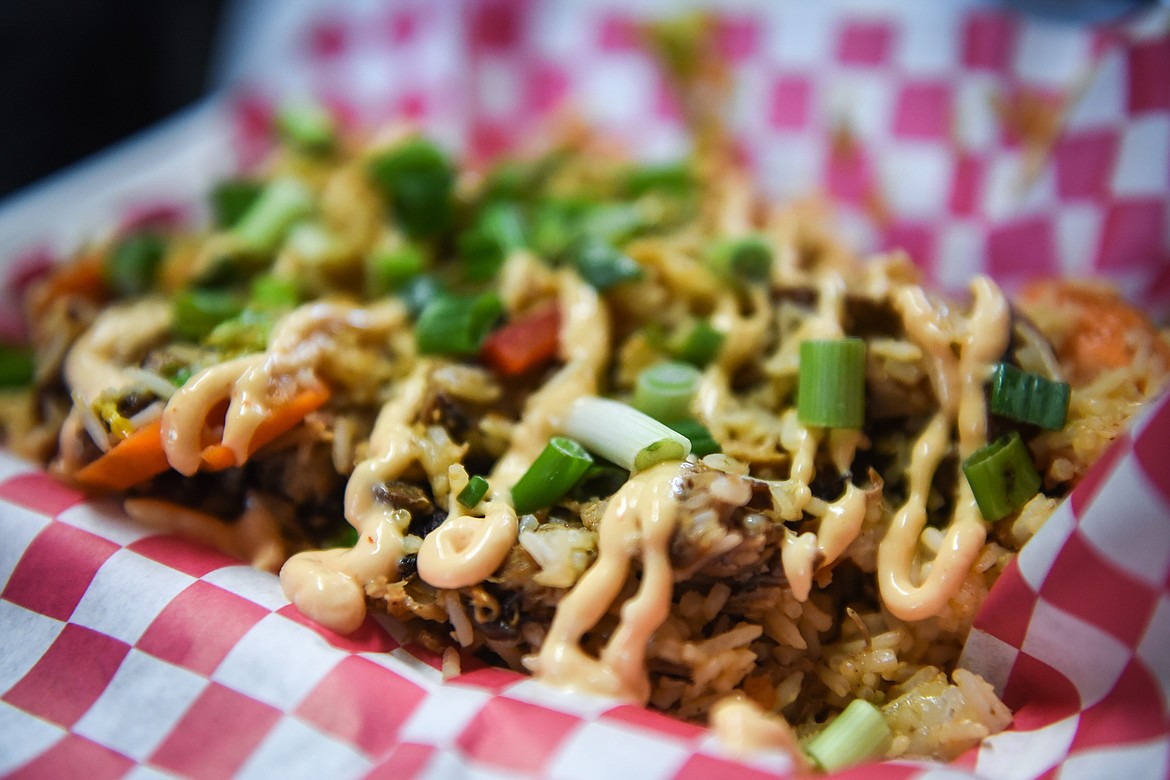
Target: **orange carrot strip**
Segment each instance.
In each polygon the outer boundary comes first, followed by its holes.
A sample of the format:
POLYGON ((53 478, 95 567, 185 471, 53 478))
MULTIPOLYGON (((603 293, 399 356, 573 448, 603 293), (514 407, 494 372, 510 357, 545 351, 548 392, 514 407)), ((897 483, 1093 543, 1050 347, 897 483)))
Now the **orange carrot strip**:
POLYGON ((290 430, 298 424, 310 413, 321 407, 330 397, 329 390, 323 386, 303 390, 282 406, 275 409, 257 428, 250 443, 249 452, 253 453, 282 434, 290 430))
POLYGON ((116 491, 125 490, 165 471, 170 468, 163 449, 161 435, 161 419, 156 419, 133 433, 94 461, 78 471, 75 476, 76 481, 84 486, 99 490, 116 491))
POLYGON ((554 304, 526 314, 498 329, 488 336, 481 349, 482 358, 497 373, 503 376, 517 376, 548 361, 556 355, 559 343, 560 309, 554 304))
POLYGON ((221 444, 206 446, 202 452, 202 457, 205 467, 203 470, 210 471, 220 471, 232 467, 236 465, 235 456, 231 449, 221 444))

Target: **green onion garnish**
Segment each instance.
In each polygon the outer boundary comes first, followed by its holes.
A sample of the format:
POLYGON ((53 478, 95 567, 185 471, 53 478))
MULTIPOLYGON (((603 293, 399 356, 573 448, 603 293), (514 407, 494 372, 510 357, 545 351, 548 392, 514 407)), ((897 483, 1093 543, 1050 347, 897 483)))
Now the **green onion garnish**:
POLYGON ((468 483, 460 492, 457 496, 457 501, 466 508, 472 508, 479 504, 489 489, 489 483, 481 476, 475 475, 470 478, 468 483))
POLYGON ((692 188, 694 181, 689 165, 683 162, 670 163, 644 166, 631 169, 626 175, 625 188, 631 197, 637 197, 654 190, 661 190, 674 195, 684 194, 692 188))
POLYGON ((426 259, 421 249, 413 245, 404 245, 393 248, 381 248, 370 255, 367 262, 367 292, 372 297, 378 297, 392 291, 400 290, 405 284, 419 275, 426 265, 426 259))
POLYGON ((233 227, 253 205, 263 191, 263 184, 257 181, 246 179, 228 179, 218 183, 211 193, 211 205, 214 223, 218 228, 227 229, 233 227))
POLYGON ((6 388, 23 387, 31 384, 34 376, 34 363, 33 354, 30 348, 12 345, 0 344, 0 387, 6 388))
POLYGON ((717 355, 722 346, 725 337, 724 333, 716 329, 706 320, 698 320, 690 328, 683 331, 671 339, 668 348, 676 358, 701 368, 710 363, 717 355))
POLYGON ((323 541, 320 549, 347 548, 352 548, 357 544, 358 538, 358 530, 353 526, 348 525, 323 541))
POLYGON ((283 279, 270 275, 262 275, 252 279, 249 305, 261 309, 277 309, 292 308, 298 305, 301 300, 300 290, 295 281, 283 279))
POLYGON ((441 295, 431 300, 419 316, 416 327, 416 340, 420 353, 471 356, 478 352, 483 341, 502 315, 503 307, 499 298, 493 293, 483 293, 476 296, 441 295))
POLYGON ((667 421, 667 425, 690 440, 691 444, 691 454, 699 458, 721 451, 721 446, 703 424, 693 418, 686 418, 667 421))
POLYGON ((511 490, 513 505, 518 515, 527 514, 550 505, 563 496, 580 480, 593 462, 591 455, 577 442, 569 438, 556 436, 552 438, 530 467, 511 490))
POLYGON ((627 240, 639 231, 645 224, 645 217, 635 205, 626 203, 606 203, 593 205, 582 213, 578 228, 580 233, 610 244, 618 244, 627 240))
POLYGON ((598 498, 605 498, 614 494, 629 478, 629 472, 613 464, 602 461, 595 461, 571 490, 570 495, 582 501, 598 498))
POLYGON ((771 246, 763 237, 754 235, 738 239, 725 240, 714 245, 707 256, 708 265, 718 274, 729 279, 743 279, 751 281, 765 281, 770 277, 773 258, 771 246))
POLYGON ((416 238, 436 235, 446 229, 451 219, 452 191, 455 175, 450 161, 435 145, 422 139, 414 139, 401 144, 372 159, 369 164, 368 171, 374 183, 389 201, 396 220, 409 237, 416 238))
POLYGON ((975 452, 963 462, 962 469, 969 483, 981 513, 987 522, 994 522, 1019 509, 1040 491, 1041 479, 1032 461, 1029 451, 1017 432, 1013 432, 975 452))
POLYGON ((660 422, 630 406, 617 401, 590 396, 580 398, 570 407, 561 423, 562 432, 582 442, 587 448, 628 471, 644 470, 662 461, 685 459, 692 449, 688 439, 660 422))
POLYGON ((172 328, 179 337, 194 341, 198 341, 206 337, 221 323, 239 315, 245 306, 239 296, 225 291, 195 288, 181 291, 173 298, 173 321, 172 328))
POLYGON ((824 771, 831 772, 857 764, 882 754, 891 736, 891 732, 880 711, 873 705, 861 699, 854 699, 838 717, 823 730, 808 741, 804 748, 809 757, 824 771))
POLYGON ((995 366, 990 385, 990 409, 993 413, 1014 420, 1035 425, 1050 430, 1060 430, 1066 421, 1071 392, 1069 383, 1050 380, 1039 375, 1023 371, 1007 363, 1000 363, 995 366))
POLYGON ((123 296, 135 296, 144 294, 152 288, 165 251, 165 244, 161 236, 151 233, 140 233, 127 236, 119 241, 106 256, 103 270, 106 281, 115 292, 123 296))
POLYGON ((480 282, 493 279, 509 253, 525 245, 524 229, 520 212, 516 205, 505 203, 493 203, 483 210, 475 227, 459 236, 459 249, 465 265, 465 274, 468 280, 480 282))
POLYGON ((636 380, 633 404, 635 408, 660 421, 668 421, 690 417, 690 405, 697 389, 701 374, 695 367, 687 363, 667 362, 652 366, 642 371, 636 380))
POLYGON ((801 343, 798 394, 798 419, 804 425, 833 428, 861 428, 864 419, 866 344, 859 337, 827 340, 809 340, 801 343))
POLYGON ((416 318, 423 312, 432 301, 446 293, 446 287, 440 278, 430 274, 419 274, 403 283, 397 292, 412 316, 416 318))
POLYGON ((336 128, 334 118, 327 109, 317 103, 309 101, 300 101, 283 106, 275 118, 277 132, 283 141, 299 151, 308 154, 323 154, 331 151, 336 141, 336 128))
POLYGON ((304 184, 293 178, 280 178, 271 182, 234 226, 232 231, 246 248, 264 253, 274 252, 290 229, 295 223, 312 213, 314 206, 313 194, 304 184))
POLYGON ((642 278, 643 272, 641 266, 627 255, 604 241, 594 238, 586 238, 573 245, 570 249, 570 259, 583 279, 597 290, 603 292, 620 283, 642 278))

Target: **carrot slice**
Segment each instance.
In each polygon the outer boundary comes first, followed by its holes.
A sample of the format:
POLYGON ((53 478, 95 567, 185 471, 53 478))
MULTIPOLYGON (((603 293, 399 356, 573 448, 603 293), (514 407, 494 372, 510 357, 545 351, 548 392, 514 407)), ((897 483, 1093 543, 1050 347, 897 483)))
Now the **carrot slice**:
POLYGON ((528 313, 498 329, 488 336, 481 349, 481 357, 495 372, 503 376, 518 376, 546 362, 555 356, 559 345, 560 311, 557 305, 552 304, 528 313))
POLYGON ((161 419, 156 419, 128 436, 97 459, 79 470, 75 476, 76 481, 84 486, 99 490, 116 491, 125 490, 170 469, 162 444, 161 433, 161 419))
POLYGON ((231 449, 221 444, 206 446, 202 452, 202 458, 207 471, 220 471, 232 467, 236 465, 235 456, 231 449))

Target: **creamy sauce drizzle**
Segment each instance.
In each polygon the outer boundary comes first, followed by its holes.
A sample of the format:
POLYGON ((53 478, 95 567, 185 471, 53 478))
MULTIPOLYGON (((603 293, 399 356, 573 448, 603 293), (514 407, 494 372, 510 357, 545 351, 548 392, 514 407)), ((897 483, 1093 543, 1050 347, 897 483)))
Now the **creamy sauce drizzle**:
POLYGON ((134 384, 136 377, 127 371, 129 361, 146 348, 166 335, 171 323, 171 306, 168 301, 158 298, 149 298, 129 304, 111 307, 102 313, 85 333, 79 337, 67 354, 63 368, 65 384, 87 404, 92 404, 104 390, 123 388, 134 384))

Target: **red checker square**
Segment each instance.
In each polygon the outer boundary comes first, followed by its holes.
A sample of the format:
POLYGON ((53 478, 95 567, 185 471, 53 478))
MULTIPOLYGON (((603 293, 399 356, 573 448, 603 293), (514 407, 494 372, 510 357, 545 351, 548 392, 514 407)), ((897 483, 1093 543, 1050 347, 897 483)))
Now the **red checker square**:
POLYGON ((522 20, 525 16, 524 3, 507 0, 489 0, 475 5, 472 10, 469 27, 470 39, 473 45, 486 49, 498 50, 511 48, 520 43, 522 28, 522 20))
POLYGON ((391 42, 398 45, 406 44, 418 37, 420 23, 418 11, 412 9, 396 11, 390 14, 386 22, 386 34, 391 42))
POLYGON ((802 76, 786 75, 776 79, 772 86, 768 108, 768 120, 771 127, 780 130, 799 130, 810 124, 813 89, 810 79, 802 76))
POLYGON ((1166 735, 1170 728, 1160 693, 1161 689, 1145 665, 1132 658, 1114 687, 1104 699, 1083 712, 1080 717, 1080 723, 1072 743, 1073 749, 1086 749, 1096 747, 1106 747, 1153 739, 1166 735))
POLYGON ((942 140, 950 136, 952 127, 953 97, 951 89, 948 85, 940 83, 920 82, 903 84, 896 99, 893 127, 894 134, 902 138, 942 140))
POLYGON ((579 718, 529 703, 503 697, 498 697, 489 701, 464 728, 456 743, 467 757, 489 766, 522 772, 540 772, 556 752, 560 744, 581 722, 579 718))
POLYGON ((69 734, 46 751, 8 776, 9 780, 32 780, 40 778, 66 778, 83 777, 87 780, 103 780, 123 777, 136 764, 132 759, 76 734, 69 734))
POLYGON ((894 29, 889 23, 878 21, 854 21, 846 21, 839 34, 837 49, 837 59, 842 63, 860 66, 880 66, 886 64, 890 57, 894 36, 894 29))
POLYGON ((882 247, 889 250, 902 249, 908 254, 915 265, 930 274, 935 264, 936 254, 936 238, 934 230, 929 225, 907 222, 896 222, 884 227, 882 238, 882 247))
POLYGON ((736 63, 751 59, 758 50, 759 24, 756 19, 745 16, 723 16, 718 18, 715 33, 715 44, 719 55, 727 61, 736 63))
POLYGON ((836 200, 847 203, 858 204, 866 202, 874 191, 874 181, 871 169, 862 149, 852 144, 836 144, 832 150, 828 160, 825 182, 830 195, 836 200))
POLYGON ((653 100, 654 114, 658 117, 671 121, 681 121, 683 113, 678 97, 665 76, 659 75, 655 82, 653 100))
POLYGON ((310 56, 319 60, 335 59, 343 54, 349 45, 349 33, 342 21, 336 19, 324 18, 312 24, 307 31, 306 44, 310 56))
MULTIPOLYGON (((1069 498, 1074 513, 1078 518, 1082 517, 1114 470, 1115 466, 1132 446, 1129 431, 1122 431, 1114 442, 1110 445, 1077 486, 1069 498)), ((1159 454, 1161 458, 1164 445, 1160 443, 1159 454)))
POLYGON ((181 592, 167 605, 146 630, 136 646, 141 650, 171 663, 207 676, 213 672, 239 640, 258 622, 269 614, 268 610, 254 603, 206 582, 197 581, 181 592))
POLYGON ((561 104, 569 93, 570 81, 565 71, 554 63, 544 61, 531 64, 525 71, 526 88, 525 97, 528 109, 537 113, 549 112, 561 104))
POLYGON ((1119 569, 1098 554, 1080 533, 1072 533, 1056 559, 1041 589, 1041 595, 1048 602, 1085 621, 1109 633, 1131 647, 1137 644, 1152 614, 1156 601, 1156 595, 1150 588, 1119 569), (1092 572, 1093 576, 1086 576, 1086 572, 1092 572))
POLYGON ((276 611, 281 615, 296 623, 308 627, 323 638, 334 647, 356 653, 366 652, 379 653, 388 653, 400 646, 372 616, 368 616, 357 630, 349 634, 339 634, 324 627, 308 618, 293 605, 287 605, 276 611))
POLYGON ((638 51, 640 38, 635 21, 627 16, 613 13, 603 15, 598 24, 597 33, 597 46, 602 52, 615 53, 638 51))
POLYGON ((1128 199, 1115 201, 1109 207, 1102 235, 1098 266, 1105 270, 1138 270, 1146 267, 1150 258, 1161 249, 1164 234, 1166 207, 1164 199, 1156 197, 1147 199, 1128 199))
POLYGON ((1030 217, 996 226, 990 230, 987 243, 988 271, 992 277, 1002 280, 1018 280, 1043 276, 1053 276, 1060 272, 1051 222, 1045 217, 1030 217))
POLYGON ((207 778, 226 778, 233 775, 281 718, 277 709, 213 682, 192 705, 170 734, 149 759, 149 763, 180 775, 207 778))
POLYGON ((1011 16, 1002 13, 988 12, 976 12, 968 15, 964 23, 962 33, 962 63, 968 69, 979 69, 1002 70, 1008 66, 1011 60, 1015 42, 1016 25, 1011 16))
POLYGON ((1170 503, 1170 470, 1166 466, 1166 443, 1170 441, 1170 401, 1163 399, 1160 405, 1133 443, 1133 451, 1145 475, 1166 499, 1170 503))
POLYGON ((1038 729, 1070 716, 1080 710, 1080 695, 1071 681, 1060 672, 1022 651, 1017 657, 1007 680, 1002 700, 1013 712, 1013 724, 1016 729, 1024 731, 1038 729))
POLYGON ((54 479, 43 472, 36 471, 17 475, 0 485, 0 498, 47 516, 52 517, 85 500, 85 494, 54 479))
POLYGON ((149 559, 194 577, 202 577, 211 572, 229 566, 238 566, 242 562, 222 552, 186 539, 173 536, 161 535, 148 537, 132 542, 126 548, 149 559))
POLYGON ((1118 148, 1118 134, 1110 129, 1079 133, 1061 138, 1053 150, 1058 195, 1063 199, 1102 198, 1109 196, 1109 185, 1118 148))
POLYGON ((98 570, 113 553, 120 549, 118 545, 88 532, 63 523, 55 522, 45 527, 28 546, 13 571, 2 595, 4 599, 41 614, 61 620, 68 619, 85 593, 98 570))
POLYGON ((420 119, 426 116, 428 112, 428 98, 426 93, 410 91, 402 94, 399 98, 397 111, 400 116, 410 119, 420 119))
POLYGON ((58 725, 68 728, 78 721, 100 696, 114 676, 129 650, 129 646, 118 640, 83 627, 70 624, 65 627, 52 645, 27 674, 4 695, 3 699, 10 704, 58 725))
POLYGON ((396 744, 398 731, 428 694, 424 689, 391 671, 360 657, 350 657, 341 661, 313 690, 297 709, 295 714, 325 731, 353 744, 369 756, 380 756, 396 744))
POLYGON ((513 135, 507 123, 498 123, 479 117, 473 123, 470 133, 469 146, 472 158, 478 161, 484 161, 492 159, 507 151, 511 147, 513 135))
POLYGON ((1166 78, 1170 71, 1170 36, 1163 36, 1150 41, 1135 44, 1129 48, 1128 65, 1128 109, 1131 113, 1170 109, 1170 78, 1166 78))
POLYGON ((364 776, 365 780, 409 780, 419 776, 439 750, 433 746, 414 743, 404 743, 397 746, 364 776))
POLYGON ((961 216, 970 216, 976 213, 982 192, 986 165, 983 159, 973 154, 960 152, 956 157, 948 205, 948 210, 953 214, 961 216))
POLYGON ((764 780, 764 778, 775 778, 776 775, 721 758, 701 753, 695 753, 673 775, 672 780, 764 780))
POLYGON ((600 720, 628 724, 660 734, 664 734, 686 740, 699 739, 707 730, 695 724, 682 721, 636 705, 622 704, 601 714, 600 720))
POLYGON ((1005 570, 992 588, 975 621, 975 626, 1018 650, 1024 642, 1038 596, 1023 578, 1017 563, 1013 561, 1005 570))
POLYGON ((408 643, 401 648, 417 660, 437 671, 442 671, 442 655, 434 652, 416 643, 408 643))
POLYGON ((465 657, 461 659, 462 673, 454 679, 457 683, 493 692, 498 692, 525 679, 523 675, 511 670, 490 666, 472 657, 465 657))

